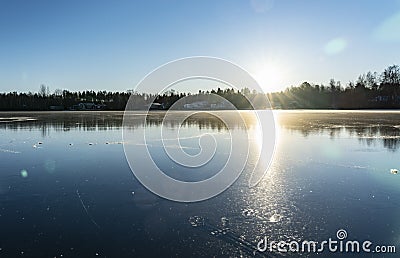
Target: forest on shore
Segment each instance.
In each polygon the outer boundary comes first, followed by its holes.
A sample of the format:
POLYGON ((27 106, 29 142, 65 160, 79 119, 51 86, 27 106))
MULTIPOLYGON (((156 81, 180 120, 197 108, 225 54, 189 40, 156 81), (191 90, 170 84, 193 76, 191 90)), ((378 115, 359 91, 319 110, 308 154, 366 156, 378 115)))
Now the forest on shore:
MULTIPOLYGON (((227 88, 208 91, 199 90, 198 93, 182 93, 170 90, 159 95, 147 93, 140 93, 129 90, 125 92, 93 91, 84 91, 74 92, 58 89, 51 93, 49 87, 45 85, 41 85, 38 92, 18 93, 19 92, 0 93, 0 111, 33 111, 56 110, 124 110, 129 98, 132 94, 135 102, 140 106, 146 107, 150 105, 149 100, 154 99, 158 105, 157 109, 167 109, 180 99, 185 98, 185 103, 192 104, 196 102, 205 102, 214 94, 218 95, 229 101, 238 109, 252 109, 249 100, 263 99, 262 93, 245 88, 238 90, 227 88)), ((281 92, 267 93, 273 109, 400 109, 400 67, 392 64, 379 74, 375 72, 368 72, 359 76, 355 81, 351 81, 344 84, 332 78, 327 85, 304 82, 297 86, 292 86, 281 92)), ((266 106, 260 105, 255 108, 265 108, 266 106)), ((209 103, 215 105, 219 103, 209 103)))

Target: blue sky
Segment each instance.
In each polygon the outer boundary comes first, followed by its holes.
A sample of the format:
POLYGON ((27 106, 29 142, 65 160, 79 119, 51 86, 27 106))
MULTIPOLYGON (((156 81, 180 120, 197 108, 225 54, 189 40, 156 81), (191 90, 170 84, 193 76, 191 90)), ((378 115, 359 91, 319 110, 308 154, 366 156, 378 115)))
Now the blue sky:
POLYGON ((344 84, 369 70, 380 72, 390 64, 400 64, 400 1, 326 0, 241 0, 195 1, 171 0, 153 1, 50 1, 0 0, 0 91, 38 91, 40 84, 47 84, 52 92, 56 89, 125 91, 132 88, 148 73, 160 65, 178 58, 201 55, 220 57, 234 62, 249 71, 267 91, 274 91, 306 81, 318 83, 327 83, 331 77, 340 80, 344 84))

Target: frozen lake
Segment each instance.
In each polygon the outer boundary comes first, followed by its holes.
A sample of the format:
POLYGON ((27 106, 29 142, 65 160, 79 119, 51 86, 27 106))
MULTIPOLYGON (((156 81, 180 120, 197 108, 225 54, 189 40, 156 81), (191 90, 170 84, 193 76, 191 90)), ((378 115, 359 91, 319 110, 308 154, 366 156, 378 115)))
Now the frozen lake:
MULTIPOLYGON (((255 188, 248 188, 246 173, 227 190, 215 198, 195 203, 179 203, 163 199, 146 190, 135 178, 128 165, 123 151, 122 126, 123 112, 52 112, 0 113, 0 257, 78 257, 209 256, 312 256, 324 257, 331 254, 266 252, 253 254, 252 248, 265 236, 274 241, 307 240, 321 241, 335 237, 339 229, 346 229, 349 240, 370 241, 375 245, 398 245, 400 240, 400 174, 392 174, 390 169, 400 169, 400 112, 359 111, 275 111, 278 135, 276 153, 269 172, 255 188)), ((190 136, 207 133, 215 135, 221 149, 217 151, 212 166, 219 167, 227 157, 229 135, 223 123, 214 117, 203 115, 186 120, 184 133, 188 139, 182 142, 188 153, 196 154, 198 145, 190 136)), ((169 176, 187 181, 200 180, 212 176, 212 169, 206 168, 202 174, 191 174, 173 167, 163 156, 159 139, 150 136, 150 150, 169 176)), ((253 120, 248 119, 249 139, 245 138, 247 129, 237 126, 231 135, 235 141, 257 141, 252 125, 253 120)), ((161 126, 163 112, 152 112, 146 126, 154 130, 161 126)), ((138 123, 130 129, 137 130, 146 125, 138 123)), ((170 123, 169 130, 177 130, 177 125, 170 123)), ((376 257, 371 252, 364 257, 376 257)), ((385 258, 397 255, 385 254, 385 258)))

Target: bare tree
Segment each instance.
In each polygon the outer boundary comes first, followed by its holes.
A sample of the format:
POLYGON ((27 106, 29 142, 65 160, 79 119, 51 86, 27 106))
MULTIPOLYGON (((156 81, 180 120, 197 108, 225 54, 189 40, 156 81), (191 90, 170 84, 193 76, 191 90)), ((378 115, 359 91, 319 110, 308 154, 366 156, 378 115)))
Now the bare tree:
POLYGON ((40 96, 45 97, 47 92, 46 86, 43 84, 40 85, 39 94, 40 96))
POLYGON ((354 82, 350 81, 349 81, 347 85, 347 88, 351 90, 353 90, 355 87, 354 82))
POLYGON ((373 90, 376 90, 378 87, 377 77, 377 73, 375 72, 373 73, 369 71, 366 75, 365 79, 366 81, 367 87, 373 90))
POLYGON ((329 86, 331 92, 335 92, 336 88, 336 83, 334 79, 332 79, 334 78, 330 79, 329 86))
POLYGON ((57 89, 54 91, 54 95, 57 97, 61 97, 63 95, 63 91, 61 89, 57 89))
POLYGON ((381 82, 382 84, 395 85, 399 85, 400 83, 400 67, 397 65, 392 65, 385 69, 381 76, 381 82))
POLYGON ((355 87, 355 88, 360 89, 365 89, 367 84, 366 80, 366 76, 367 75, 363 74, 359 76, 356 82, 355 87))

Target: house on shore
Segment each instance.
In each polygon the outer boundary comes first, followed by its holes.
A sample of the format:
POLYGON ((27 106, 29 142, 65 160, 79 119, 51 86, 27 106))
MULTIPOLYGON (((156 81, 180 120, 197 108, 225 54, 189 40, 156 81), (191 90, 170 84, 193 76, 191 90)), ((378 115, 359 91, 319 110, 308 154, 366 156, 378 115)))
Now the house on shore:
POLYGON ((69 109, 72 110, 88 111, 95 110, 104 110, 106 107, 107 106, 103 104, 87 103, 83 103, 83 102, 76 105, 74 105, 69 109))
POLYGON ((163 110, 165 109, 165 105, 162 103, 152 102, 154 103, 152 103, 148 105, 146 105, 146 109, 151 110, 163 110))

